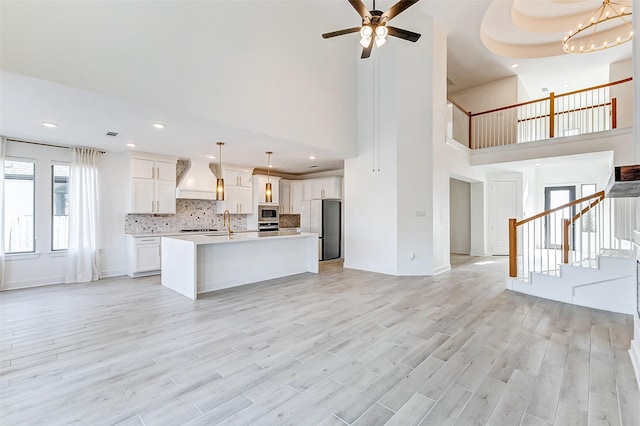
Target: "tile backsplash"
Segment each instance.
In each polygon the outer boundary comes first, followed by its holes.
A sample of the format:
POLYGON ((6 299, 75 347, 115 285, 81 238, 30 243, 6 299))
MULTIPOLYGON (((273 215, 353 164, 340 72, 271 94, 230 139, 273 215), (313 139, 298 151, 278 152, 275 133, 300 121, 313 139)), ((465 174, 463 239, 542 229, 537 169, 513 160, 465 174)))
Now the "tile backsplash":
POLYGON ((279 228, 300 228, 300 214, 280 214, 279 219, 279 228))
MULTIPOLYGON (((223 230, 223 215, 216 212, 216 203, 212 200, 200 200, 178 199, 176 202, 176 215, 128 214, 125 219, 125 233, 130 234, 158 232, 177 232, 183 229, 214 228, 219 230, 223 230)), ((232 229, 246 229, 247 225, 247 219, 246 215, 231 215, 231 225, 232 229)))

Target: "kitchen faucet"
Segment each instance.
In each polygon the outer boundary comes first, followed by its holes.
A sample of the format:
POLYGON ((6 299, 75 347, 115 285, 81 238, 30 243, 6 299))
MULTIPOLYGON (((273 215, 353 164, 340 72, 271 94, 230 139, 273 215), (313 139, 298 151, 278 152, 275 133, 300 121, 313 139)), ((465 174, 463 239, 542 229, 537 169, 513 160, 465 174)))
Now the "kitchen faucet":
POLYGON ((231 229, 231 219, 229 210, 225 210, 223 214, 223 227, 227 227, 228 240, 229 239, 231 239, 232 230, 231 229))

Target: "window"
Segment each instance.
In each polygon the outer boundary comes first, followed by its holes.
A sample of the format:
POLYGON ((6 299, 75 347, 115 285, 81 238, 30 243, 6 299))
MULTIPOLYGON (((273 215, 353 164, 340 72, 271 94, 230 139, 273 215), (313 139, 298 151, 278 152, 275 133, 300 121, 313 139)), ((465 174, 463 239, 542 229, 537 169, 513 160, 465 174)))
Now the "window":
POLYGON ((66 250, 68 247, 68 238, 69 198, 68 189, 69 165, 61 165, 53 164, 52 169, 52 251, 61 250, 66 250))
POLYGON ((5 160, 4 164, 5 218, 5 254, 35 252, 34 227, 34 211, 35 204, 34 200, 35 190, 35 166, 34 162, 5 160))

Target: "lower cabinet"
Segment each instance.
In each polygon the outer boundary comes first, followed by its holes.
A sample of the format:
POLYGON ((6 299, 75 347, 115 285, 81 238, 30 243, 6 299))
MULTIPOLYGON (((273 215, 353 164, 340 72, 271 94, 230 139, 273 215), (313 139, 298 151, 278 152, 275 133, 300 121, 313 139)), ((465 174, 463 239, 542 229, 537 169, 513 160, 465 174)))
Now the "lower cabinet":
POLYGON ((161 267, 161 237, 136 237, 128 235, 127 238, 127 274, 131 277, 138 277, 159 274, 161 267))

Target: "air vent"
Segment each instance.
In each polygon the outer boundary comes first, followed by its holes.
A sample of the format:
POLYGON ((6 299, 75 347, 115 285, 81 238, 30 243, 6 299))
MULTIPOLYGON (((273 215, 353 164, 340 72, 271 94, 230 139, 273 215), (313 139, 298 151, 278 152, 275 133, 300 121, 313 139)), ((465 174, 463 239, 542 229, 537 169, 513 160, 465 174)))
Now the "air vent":
POLYGON ((117 132, 110 131, 106 133, 106 136, 110 136, 114 137, 118 135, 118 132, 117 132))
POLYGON ((319 166, 315 165, 312 165, 308 166, 308 168, 316 168, 319 166))
POLYGON ((546 87, 542 87, 542 92, 547 92, 550 90, 546 87))

